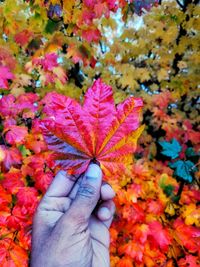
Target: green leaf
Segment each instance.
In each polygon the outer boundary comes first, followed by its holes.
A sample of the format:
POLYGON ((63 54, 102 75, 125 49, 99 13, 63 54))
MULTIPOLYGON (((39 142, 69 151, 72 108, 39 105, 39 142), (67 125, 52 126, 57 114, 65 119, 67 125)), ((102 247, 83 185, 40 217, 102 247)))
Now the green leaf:
POLYGON ((166 185, 163 189, 163 192, 167 195, 165 196, 169 196, 168 197, 172 195, 174 190, 174 186, 169 184, 170 185, 166 185))
POLYGON ((19 149, 23 156, 24 157, 25 157, 31 154, 30 150, 29 150, 23 145, 19 145, 18 149, 19 149))
POLYGON ((185 152, 185 155, 188 157, 196 157, 197 155, 197 158, 200 154, 195 152, 193 148, 194 147, 188 147, 185 152))
POLYGON ((161 187, 163 191, 167 197, 169 197, 173 195, 174 187, 174 186, 170 184, 166 184, 167 179, 167 175, 165 174, 164 173, 161 177, 160 181, 159 182, 160 189, 161 187))
POLYGON ((53 32, 57 30, 58 26, 58 23, 51 20, 48 20, 45 28, 46 33, 52 34, 53 32))
POLYGON ((166 141, 159 141, 159 143, 162 147, 163 151, 161 152, 162 154, 171 158, 174 159, 178 157, 180 152, 181 152, 182 148, 178 141, 174 138, 173 138, 171 143, 166 141))
POLYGON ((174 169, 175 169, 174 174, 174 175, 182 180, 189 182, 192 182, 193 178, 192 173, 198 170, 196 168, 194 163, 188 160, 187 161, 179 160, 178 160, 172 163, 169 163, 169 166, 174 169))

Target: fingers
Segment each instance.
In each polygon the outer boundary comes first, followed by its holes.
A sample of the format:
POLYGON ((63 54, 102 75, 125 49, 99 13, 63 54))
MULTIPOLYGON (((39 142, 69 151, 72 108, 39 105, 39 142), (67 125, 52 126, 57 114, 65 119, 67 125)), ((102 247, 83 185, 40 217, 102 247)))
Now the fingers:
MULTIPOLYGON (((92 215, 91 219, 89 223, 90 232, 91 236, 91 238, 97 241, 105 246, 108 252, 109 245, 110 243, 110 237, 108 233, 108 229, 105 225, 105 227, 101 227, 103 226, 101 222, 100 222, 96 216, 92 215)), ((94 246, 94 251, 96 251, 95 248, 94 246)), ((99 251, 99 249, 96 250, 99 251)), ((103 266, 105 265, 100 265, 103 266)))
POLYGON ((43 211, 54 211, 62 213, 65 213, 69 208, 71 204, 71 200, 67 197, 51 197, 49 198, 44 198, 41 202, 39 206, 39 209, 43 211))
POLYGON ((107 200, 111 199, 115 197, 115 193, 111 186, 107 183, 103 182, 102 186, 101 187, 101 199, 103 200, 107 200))
MULTIPOLYGON (((66 219, 72 218, 74 221, 75 224, 77 219, 87 223, 100 197, 101 186, 102 182, 102 172, 99 166, 95 164, 91 164, 83 177, 82 181, 78 189, 76 196, 71 205, 69 209, 64 216, 66 219)), ((64 217, 63 220, 65 219, 64 217)))
POLYGON ((68 195, 75 183, 77 179, 77 177, 68 175, 65 171, 62 170, 58 172, 53 180, 53 181, 49 187, 45 195, 45 197, 64 197, 68 195))
MULTIPOLYGON (((101 188, 101 200, 108 200, 112 199, 115 195, 115 193, 111 186, 108 183, 104 182, 103 181, 101 188)), ((80 176, 74 186, 71 191, 68 195, 68 197, 72 200, 74 200, 78 191, 83 178, 83 176, 80 176)))
POLYGON ((103 202, 98 208, 96 212, 96 215, 98 219, 104 223, 107 228, 109 228, 112 222, 115 211, 115 205, 113 201, 112 200, 108 200, 108 201, 103 202))
POLYGON ((83 175, 81 175, 78 179, 71 191, 68 195, 68 197, 72 200, 74 200, 78 191, 83 178, 83 175))

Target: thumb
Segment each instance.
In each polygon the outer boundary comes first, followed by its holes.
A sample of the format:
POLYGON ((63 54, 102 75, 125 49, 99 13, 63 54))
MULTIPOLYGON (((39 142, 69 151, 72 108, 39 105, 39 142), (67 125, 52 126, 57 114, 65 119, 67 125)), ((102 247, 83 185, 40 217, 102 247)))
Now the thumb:
POLYGON ((88 222, 89 219, 100 197, 101 186, 102 182, 102 172, 99 166, 95 164, 90 164, 84 176, 82 181, 75 198, 72 203, 69 209, 66 213, 66 216, 76 221, 77 220, 88 222))

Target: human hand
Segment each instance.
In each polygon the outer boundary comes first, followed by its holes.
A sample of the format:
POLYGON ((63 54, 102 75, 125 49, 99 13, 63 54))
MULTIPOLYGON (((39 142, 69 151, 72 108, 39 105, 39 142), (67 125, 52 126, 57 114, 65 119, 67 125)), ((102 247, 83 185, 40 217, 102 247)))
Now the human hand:
POLYGON ((91 164, 86 172, 83 176, 79 177, 78 181, 72 176, 67 175, 64 171, 60 171, 55 177, 41 201, 34 216, 32 238, 31 267, 110 267, 109 250, 109 228, 112 221, 115 208, 114 204, 112 200, 115 194, 112 188, 107 184, 102 184, 102 173, 100 167, 95 164, 91 164), (99 199, 101 199, 101 204, 98 203, 99 199))

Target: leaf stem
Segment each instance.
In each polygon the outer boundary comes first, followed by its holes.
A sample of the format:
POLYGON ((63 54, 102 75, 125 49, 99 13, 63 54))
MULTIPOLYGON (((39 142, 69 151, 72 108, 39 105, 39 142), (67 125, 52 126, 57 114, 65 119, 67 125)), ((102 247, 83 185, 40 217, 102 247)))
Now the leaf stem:
POLYGON ((91 161, 91 163, 97 164, 100 168, 100 162, 95 158, 94 157, 91 161))
POLYGON ((192 167, 190 170, 191 170, 198 166, 199 164, 200 166, 200 162, 199 162, 193 166, 192 167))
POLYGON ((184 5, 178 0, 176 0, 176 1, 181 8, 184 8, 184 5))
POLYGON ((179 202, 181 195, 182 192, 184 187, 185 181, 181 180, 183 181, 180 181, 180 184, 177 194, 176 193, 177 201, 175 202, 179 202))

